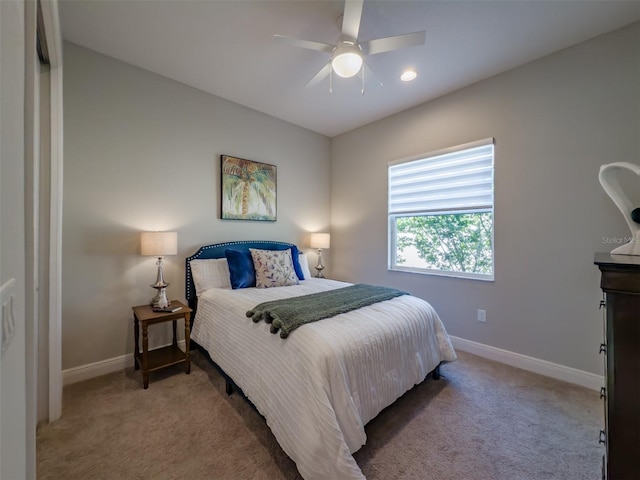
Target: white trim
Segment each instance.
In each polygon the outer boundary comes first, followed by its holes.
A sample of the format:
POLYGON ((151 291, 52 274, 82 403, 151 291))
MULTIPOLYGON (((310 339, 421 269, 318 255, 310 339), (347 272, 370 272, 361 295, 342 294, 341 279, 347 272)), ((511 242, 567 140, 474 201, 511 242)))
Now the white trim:
POLYGON ((63 123, 62 38, 58 4, 58 0, 50 0, 41 3, 46 38, 49 48, 50 72, 50 85, 51 169, 50 213, 49 300, 49 422, 56 421, 62 414, 62 347, 61 343, 62 306, 62 239, 63 145, 63 123))
POLYGON ((387 271, 392 271, 413 273, 425 275, 433 275, 472 280, 478 280, 490 282, 495 282, 494 274, 484 274, 469 272, 450 271, 416 267, 407 267, 395 265, 396 266, 389 266, 387 271))
POLYGON ((39 59, 36 52, 37 20, 37 4, 33 1, 28 1, 24 3, 25 13, 25 127, 25 152, 25 268, 26 277, 25 288, 25 330, 26 364, 25 372, 26 388, 26 478, 36 478, 36 431, 38 419, 38 375, 39 301, 38 295, 39 279, 40 245, 39 241, 40 229, 40 197, 39 193, 40 175, 40 91, 39 59))
POLYGON ((133 364, 133 354, 128 354, 117 357, 101 361, 63 370, 63 384, 65 386, 96 377, 122 370, 133 364))
POLYGON ((599 391, 604 384, 604 377, 600 375, 569 367, 513 352, 453 336, 450 336, 454 348, 463 351, 505 364, 542 375, 578 385, 594 390, 599 391))
MULTIPOLYGON (((65 386, 107 374, 123 370, 134 365, 133 354, 126 354, 120 356, 80 366, 67 369, 62 372, 63 382, 65 386)), ((185 341, 181 339, 178 343, 178 347, 184 351, 185 345, 185 341)))

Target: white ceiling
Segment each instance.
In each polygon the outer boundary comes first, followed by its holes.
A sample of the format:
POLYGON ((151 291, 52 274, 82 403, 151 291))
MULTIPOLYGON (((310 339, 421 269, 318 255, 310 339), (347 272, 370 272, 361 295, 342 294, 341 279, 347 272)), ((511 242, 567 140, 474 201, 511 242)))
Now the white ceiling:
POLYGON ((329 79, 310 89, 303 87, 329 59, 329 54, 277 43, 271 38, 276 34, 335 44, 340 36, 338 18, 343 12, 344 1, 207 0, 59 0, 64 39, 328 136, 334 136, 408 108, 640 19, 640 1, 590 0, 431 1, 365 0, 359 41, 426 30, 426 45, 366 57, 367 63, 384 85, 380 87, 369 78, 362 96, 360 78, 343 79, 334 76, 333 93, 329 95, 329 79), (405 67, 415 67, 419 77, 411 83, 401 82, 398 77, 405 67))

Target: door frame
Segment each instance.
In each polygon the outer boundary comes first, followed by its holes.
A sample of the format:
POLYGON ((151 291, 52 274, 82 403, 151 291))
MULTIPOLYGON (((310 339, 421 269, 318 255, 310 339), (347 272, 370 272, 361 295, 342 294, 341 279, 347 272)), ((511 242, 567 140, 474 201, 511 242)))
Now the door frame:
POLYGON ((63 388, 61 331, 62 325, 62 225, 63 199, 63 60, 62 34, 57 0, 42 1, 42 11, 50 59, 50 86, 51 166, 50 207, 49 274, 49 422, 60 418, 62 411, 62 392, 63 388))

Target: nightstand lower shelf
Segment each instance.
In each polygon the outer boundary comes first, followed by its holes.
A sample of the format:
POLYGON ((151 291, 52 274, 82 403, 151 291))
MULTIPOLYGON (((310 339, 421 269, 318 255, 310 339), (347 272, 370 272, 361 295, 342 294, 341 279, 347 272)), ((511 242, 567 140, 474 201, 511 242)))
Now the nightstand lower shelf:
MULTIPOLYGON (((184 362, 187 360, 186 354, 178 347, 173 345, 155 349, 148 352, 147 357, 148 371, 154 371, 161 368, 184 362)), ((142 351, 137 356, 138 361, 142 364, 142 351)))

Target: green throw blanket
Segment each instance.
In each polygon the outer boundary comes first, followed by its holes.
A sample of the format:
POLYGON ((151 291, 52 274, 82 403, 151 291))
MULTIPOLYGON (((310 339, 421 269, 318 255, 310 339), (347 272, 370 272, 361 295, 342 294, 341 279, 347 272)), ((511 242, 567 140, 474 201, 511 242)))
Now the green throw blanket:
POLYGON ((299 326, 350 311, 379 302, 385 301, 408 293, 387 287, 357 284, 347 287, 296 297, 261 303, 245 314, 257 323, 261 320, 271 324, 271 333, 275 334, 280 330, 280 337, 285 338, 295 329, 299 326))

